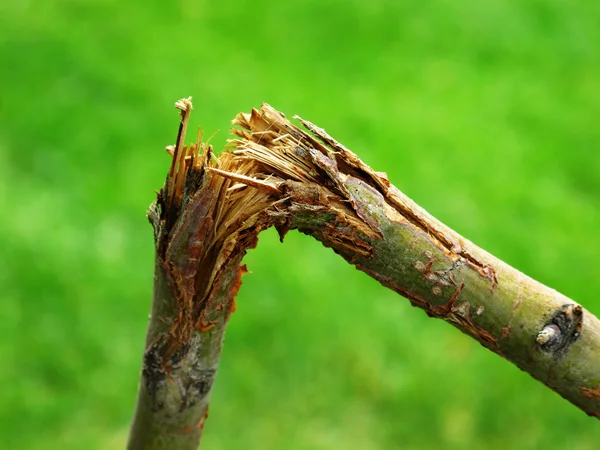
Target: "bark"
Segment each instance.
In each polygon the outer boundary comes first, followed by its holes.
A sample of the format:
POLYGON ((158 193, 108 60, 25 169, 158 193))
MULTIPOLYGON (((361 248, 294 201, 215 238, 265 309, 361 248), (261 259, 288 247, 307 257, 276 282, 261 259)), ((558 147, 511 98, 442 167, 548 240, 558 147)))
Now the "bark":
POLYGON ((239 114, 234 121, 237 138, 217 160, 208 145, 198 142, 188 147, 182 145, 191 105, 188 100, 177 102, 183 116, 177 143, 169 152, 173 154, 173 163, 164 187, 149 214, 155 229, 156 253, 155 290, 136 410, 129 449, 191 449, 197 447, 208 406, 208 398, 218 363, 224 331, 245 267, 239 265, 246 250, 255 246, 259 231, 274 225, 282 238, 292 228, 314 237, 361 270, 404 297, 431 316, 443 319, 527 372, 591 416, 600 417, 600 323, 595 316, 570 299, 524 275, 446 227, 391 185, 384 174, 365 165, 358 157, 310 122, 297 118, 307 131, 301 130, 267 104, 249 114, 239 114))
POLYGON ((235 307, 235 296, 241 284, 241 277, 247 270, 240 264, 246 249, 256 246, 258 232, 267 225, 264 208, 273 203, 260 191, 248 192, 243 196, 227 193, 232 182, 222 177, 214 176, 205 170, 208 165, 217 168, 224 164, 231 169, 238 167, 229 153, 214 161, 211 147, 198 141, 191 146, 184 146, 185 133, 192 106, 189 98, 176 103, 182 115, 176 146, 166 148, 174 157, 164 186, 147 215, 154 228, 156 254, 155 259, 154 292, 136 408, 128 446, 132 450, 144 449, 153 450, 165 449, 180 450, 197 448, 204 423, 208 414, 208 399, 218 365, 225 326, 235 307))

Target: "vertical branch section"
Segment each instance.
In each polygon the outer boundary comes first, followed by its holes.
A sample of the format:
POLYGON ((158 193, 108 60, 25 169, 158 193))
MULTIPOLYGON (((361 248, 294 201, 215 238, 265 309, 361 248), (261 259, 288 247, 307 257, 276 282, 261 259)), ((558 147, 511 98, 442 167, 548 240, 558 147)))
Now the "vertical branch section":
POLYGON ((209 396, 219 361, 225 326, 235 306, 234 298, 241 284, 241 277, 246 271, 240 262, 247 249, 255 246, 258 232, 267 225, 266 207, 272 204, 268 193, 255 189, 247 189, 241 197, 234 181, 213 174, 207 169, 241 171, 240 162, 227 153, 218 160, 213 156, 211 147, 198 141, 190 146, 183 145, 192 107, 191 98, 175 103, 181 114, 181 121, 175 145, 167 148, 173 159, 164 186, 147 215, 154 229, 156 251, 153 301, 146 341, 137 403, 128 446, 129 450, 184 450, 197 448, 208 411, 209 396))

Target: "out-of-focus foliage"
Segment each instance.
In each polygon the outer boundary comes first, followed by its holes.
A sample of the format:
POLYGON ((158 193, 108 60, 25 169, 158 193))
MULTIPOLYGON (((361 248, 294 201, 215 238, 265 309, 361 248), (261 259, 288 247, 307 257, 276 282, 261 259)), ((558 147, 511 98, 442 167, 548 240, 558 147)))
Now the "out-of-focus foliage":
MULTIPOLYGON (((220 148, 227 138, 227 125, 236 113, 266 101, 289 114, 297 113, 326 129, 438 218, 493 253, 600 314, 600 121, 600 2, 589 0, 425 1, 170 1, 62 0, 58 1, 5 0, 0 3, 0 435, 3 449, 123 449, 133 408, 152 288, 153 242, 144 213, 164 179, 169 159, 163 148, 174 141, 177 124, 174 100, 194 95, 193 124, 201 124, 208 135, 221 128, 213 142, 220 148)), ((245 259, 252 273, 246 276, 230 326, 204 438, 207 449, 411 449, 598 448, 600 425, 505 361, 482 348, 446 324, 432 320, 307 237, 291 233, 282 246, 271 231, 245 259)))

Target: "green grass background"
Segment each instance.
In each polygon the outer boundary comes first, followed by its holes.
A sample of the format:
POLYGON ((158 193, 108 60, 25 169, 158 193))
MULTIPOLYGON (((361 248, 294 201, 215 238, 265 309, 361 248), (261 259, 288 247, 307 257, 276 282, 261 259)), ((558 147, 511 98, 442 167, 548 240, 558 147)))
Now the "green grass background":
MULTIPOLYGON (((178 121, 173 101, 192 94, 195 108, 191 123, 219 133, 213 142, 222 147, 233 115, 266 101, 289 114, 297 113, 323 127, 437 217, 479 245, 600 315, 600 2, 593 0, 492 0, 232 1, 2 0, 0 8, 0 440, 4 449, 118 449, 124 446, 134 403, 151 295, 153 248, 151 229, 143 214, 163 182, 169 160, 163 148, 174 141, 178 121)), ((246 276, 228 332, 203 442, 206 449, 536 449, 594 449, 600 441, 600 425, 524 373, 440 321, 434 321, 309 238, 291 232, 282 246, 273 232, 266 232, 245 260, 253 274, 246 276)))

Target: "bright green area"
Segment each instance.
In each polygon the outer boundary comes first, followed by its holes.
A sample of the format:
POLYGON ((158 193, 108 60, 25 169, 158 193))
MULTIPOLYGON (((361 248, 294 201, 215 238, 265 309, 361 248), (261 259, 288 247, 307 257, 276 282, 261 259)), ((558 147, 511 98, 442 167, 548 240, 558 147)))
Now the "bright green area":
MULTIPOLYGON (((221 147, 234 114, 267 101, 290 115, 296 113, 322 126, 436 216, 493 253, 600 314, 600 2, 595 0, 265 1, 216 2, 184 0, 173 2, 97 0, 45 1, 3 0, 0 4, 0 440, 4 449, 123 449, 133 408, 151 295, 153 247, 151 228, 143 216, 170 163, 163 146, 174 142, 178 118, 172 104, 180 97, 194 96, 193 124, 201 124, 208 134, 221 129, 214 141, 221 147)), ((269 231, 245 260, 253 273, 246 276, 230 326, 204 438, 207 449, 538 449, 594 449, 600 441, 600 425, 526 375, 442 322, 431 320, 312 240, 291 232, 283 246, 269 231)))

